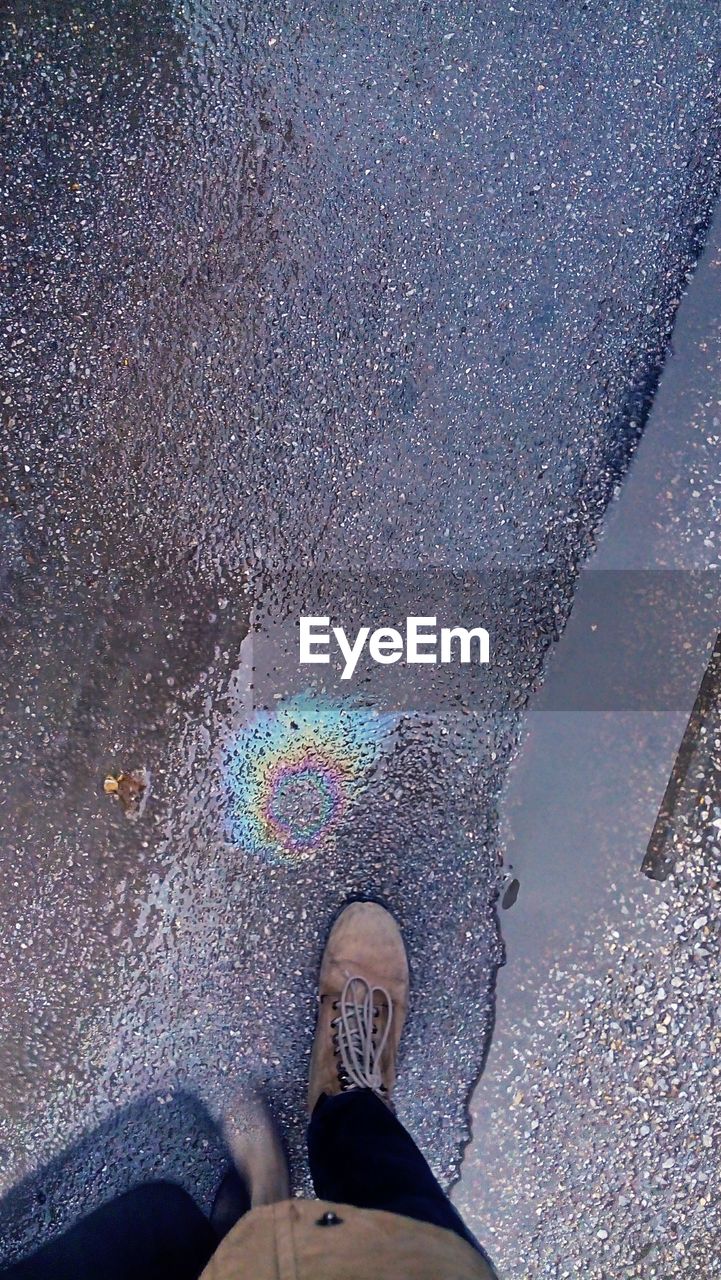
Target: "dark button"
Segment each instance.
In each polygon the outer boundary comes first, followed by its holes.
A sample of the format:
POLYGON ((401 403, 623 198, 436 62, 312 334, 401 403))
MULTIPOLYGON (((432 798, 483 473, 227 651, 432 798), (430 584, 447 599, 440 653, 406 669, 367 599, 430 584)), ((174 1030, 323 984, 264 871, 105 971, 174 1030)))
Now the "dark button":
POLYGON ((316 1225, 328 1227, 342 1224, 342 1220, 332 1211, 327 1211, 317 1220, 316 1225))

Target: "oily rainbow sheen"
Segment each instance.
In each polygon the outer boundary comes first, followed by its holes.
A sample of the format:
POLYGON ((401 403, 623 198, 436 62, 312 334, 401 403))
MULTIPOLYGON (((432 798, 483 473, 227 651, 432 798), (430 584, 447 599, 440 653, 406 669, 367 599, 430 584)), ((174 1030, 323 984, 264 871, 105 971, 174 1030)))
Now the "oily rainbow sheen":
POLYGON ((309 694, 288 699, 273 712, 260 711, 244 726, 226 752, 225 773, 230 800, 229 835, 233 843, 271 862, 293 863, 314 857, 329 841, 348 809, 361 792, 396 720, 351 701, 317 698, 309 694))

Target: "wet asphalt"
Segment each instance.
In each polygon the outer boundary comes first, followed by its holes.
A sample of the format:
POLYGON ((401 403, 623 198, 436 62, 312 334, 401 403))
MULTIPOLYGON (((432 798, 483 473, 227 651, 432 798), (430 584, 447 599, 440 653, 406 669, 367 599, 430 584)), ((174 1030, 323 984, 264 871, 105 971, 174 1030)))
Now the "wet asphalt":
POLYGON ((0 1214, 9 1257, 140 1176, 178 1176, 207 1204, 224 1160, 211 1124, 240 1086, 268 1092, 290 1145, 296 1186, 304 1186, 300 1132, 316 963, 327 922, 348 893, 379 895, 399 914, 412 953, 414 994, 398 1095, 399 1109, 446 1182, 455 1174, 467 1130, 466 1103, 492 1029, 494 975, 502 955, 494 909, 499 858, 495 811, 526 703, 570 606, 575 571, 634 452, 680 301, 710 219, 721 170, 718 109, 721 20, 707 4, 422 6, 16 5, 3 18, 5 332, 0 539, 2 549, 0 1057, 1 1188, 17 1187, 0 1214), (272 865, 228 840, 222 746, 249 721, 249 630, 297 613, 328 570, 442 571, 515 568, 505 621, 519 632, 471 706, 428 710, 398 727, 362 798, 314 862, 272 865), (102 785, 108 773, 143 767, 153 780, 143 817, 131 823, 102 785))
POLYGON ((672 346, 633 465, 603 522, 603 535, 576 581, 572 614, 524 720, 524 734, 498 810, 508 877, 516 879, 517 901, 499 912, 507 961, 497 977, 491 1050, 471 1103, 472 1137, 454 1193, 461 1212, 485 1226, 485 1238, 505 1280, 539 1276, 647 1279, 719 1274, 719 1039, 717 1008, 719 844, 721 814, 719 710, 721 475, 718 468, 721 350, 721 223, 717 211, 690 287, 676 316, 672 346), (618 623, 631 642, 618 641, 618 623))

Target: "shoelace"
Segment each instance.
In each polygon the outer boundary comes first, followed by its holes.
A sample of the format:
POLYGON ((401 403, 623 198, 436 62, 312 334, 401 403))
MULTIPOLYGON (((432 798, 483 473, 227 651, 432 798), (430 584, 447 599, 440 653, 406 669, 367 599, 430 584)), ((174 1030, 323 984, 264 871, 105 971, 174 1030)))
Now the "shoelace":
POLYGON ((351 1088, 366 1088, 378 1093, 386 1092, 382 1082, 381 1058, 390 1033, 393 1008, 391 996, 385 988, 373 986, 360 975, 352 975, 346 981, 340 999, 333 1007, 340 1008, 339 1016, 332 1020, 331 1025, 335 1030, 334 1049, 340 1060, 338 1071, 342 1091, 351 1088), (385 1002, 387 1009, 386 1023, 380 1039, 376 1042, 377 1028, 373 1020, 381 1013, 375 997, 385 1002))

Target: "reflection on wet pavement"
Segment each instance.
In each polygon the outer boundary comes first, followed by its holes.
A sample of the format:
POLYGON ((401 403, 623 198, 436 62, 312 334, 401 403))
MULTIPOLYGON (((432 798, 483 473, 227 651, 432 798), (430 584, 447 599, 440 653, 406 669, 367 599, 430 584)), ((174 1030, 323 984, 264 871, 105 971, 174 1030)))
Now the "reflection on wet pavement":
POLYGON ((518 887, 516 902, 500 915, 507 962, 498 979, 493 1044, 471 1106, 474 1132, 456 1194, 460 1205, 487 1222, 489 1242, 508 1278, 557 1274, 636 1277, 718 1275, 718 1162, 709 1154, 719 1143, 717 992, 718 937, 710 923, 718 914, 719 751, 717 633, 721 611, 721 492, 718 466, 721 356, 721 224, 718 219, 674 329, 674 353, 667 363, 641 445, 617 502, 608 513, 603 537, 577 582, 573 612, 526 722, 526 735, 503 799, 502 836, 518 887), (655 858, 671 873, 662 885, 643 875, 646 851, 681 751, 687 757, 656 841, 655 858), (597 698, 614 666, 627 701, 606 704, 597 698), (613 643, 625 629, 638 638, 624 652, 613 643), (648 678, 668 665, 673 679, 648 678))
MULTIPOLYGON (((0 994, 0 1138, 3 1190, 27 1176, 44 1197, 41 1167, 125 1107, 137 1118, 108 1150, 71 1163, 52 1226, 147 1173, 177 1175, 207 1203, 223 1161, 203 1127, 187 1120, 175 1094, 191 1092, 215 1115, 242 1082, 266 1087, 291 1138, 296 1186, 315 968, 328 920, 347 894, 370 891, 397 910, 413 957, 414 991, 398 1104, 441 1176, 451 1179, 467 1129, 465 1100, 487 1047, 500 945, 494 907, 499 862, 495 810, 525 704, 569 610, 576 567, 637 442, 679 300, 705 230, 718 183, 716 16, 700 3, 651 17, 621 4, 585 5, 559 18, 556 5, 466 7, 302 5, 77 3, 61 6, 14 0, 5 23, 7 162, 2 181, 12 305, 7 321, 0 513, 3 607, 0 994), (298 610, 322 571, 478 567, 515 567, 512 612, 537 618, 539 566, 553 576, 554 621, 506 648, 483 699, 454 711, 419 704, 397 727, 318 857, 285 866, 229 838, 224 753, 254 715, 250 623, 298 610), (152 782, 144 813, 132 823, 103 781, 145 769, 152 782)), ((1 1220, 11 1254, 51 1228, 5 1206, 1 1220)))

